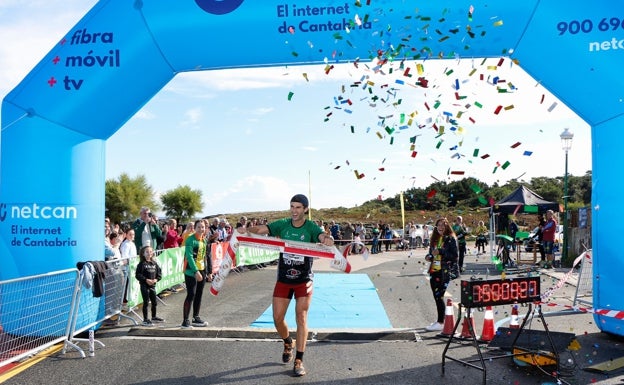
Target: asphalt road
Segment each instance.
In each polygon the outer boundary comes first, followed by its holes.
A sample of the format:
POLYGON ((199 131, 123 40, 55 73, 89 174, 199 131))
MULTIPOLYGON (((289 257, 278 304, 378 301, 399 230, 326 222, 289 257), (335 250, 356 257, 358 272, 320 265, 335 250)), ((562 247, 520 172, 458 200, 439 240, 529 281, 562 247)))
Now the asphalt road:
MULTIPOLYGON (((106 346, 97 346, 94 357, 83 358, 71 349, 66 354, 54 353, 44 360, 14 373, 5 384, 205 384, 442 384, 477 384, 485 382, 489 384, 537 384, 558 383, 551 375, 553 367, 518 366, 501 350, 454 339, 446 355, 462 362, 446 359, 442 377, 442 354, 447 341, 423 329, 433 321, 435 309, 425 272, 424 251, 394 251, 373 255, 365 262, 358 256, 351 257, 353 272, 369 274, 393 327, 387 330, 355 330, 347 327, 338 330, 312 329, 304 359, 308 374, 300 378, 292 377, 292 365, 281 365, 282 344, 274 330, 248 327, 269 307, 276 272, 274 266, 230 275, 218 297, 210 296, 206 287, 202 315, 210 323, 208 328, 179 329, 184 291, 168 295, 159 306, 159 315, 167 320, 164 324, 153 328, 136 327, 123 318, 117 326, 104 327, 96 332, 96 338, 106 346), (468 360, 482 370, 464 365, 468 360), (483 366, 479 360, 479 352, 484 356, 483 366)), ((599 332, 590 313, 573 314, 561 307, 544 307, 548 328, 554 332, 575 334, 580 346, 578 350, 563 349, 559 354, 561 384, 624 384, 624 371, 616 370, 606 374, 589 372, 583 369, 595 363, 612 360, 624 356, 621 338, 599 332)), ((487 258, 471 255, 466 258, 466 278, 500 275, 487 258)), ((571 305, 575 292, 576 273, 567 283, 553 293, 549 300, 560 305, 571 305)), ((556 283, 566 270, 542 270, 542 292, 556 283)), ((496 324, 507 327, 511 306, 494 307, 496 324)), ((446 294, 458 305, 460 280, 455 280, 446 294)), ((316 272, 334 272, 325 261, 319 259, 315 264, 316 272)), ((484 312, 478 308, 474 315, 477 332, 482 329, 484 312)), ((540 320, 532 319, 526 330, 544 330, 540 320)), ((525 315, 529 307, 521 307, 520 316, 525 315)))

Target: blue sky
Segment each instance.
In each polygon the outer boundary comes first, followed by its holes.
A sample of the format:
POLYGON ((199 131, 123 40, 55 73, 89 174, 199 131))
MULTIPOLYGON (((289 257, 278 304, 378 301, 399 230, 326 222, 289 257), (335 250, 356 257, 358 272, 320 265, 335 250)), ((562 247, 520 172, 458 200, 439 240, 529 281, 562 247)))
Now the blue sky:
MULTIPOLYGON (((204 215, 223 213, 288 209, 288 199, 296 193, 311 194, 311 203, 314 208, 352 207, 380 195, 387 198, 412 187, 425 187, 437 180, 453 181, 469 175, 490 184, 520 177, 527 181, 536 176, 557 177, 564 173, 564 156, 559 136, 566 126, 576 134, 569 158, 569 173, 580 176, 591 169, 591 138, 589 126, 539 84, 507 59, 498 67, 499 58, 462 60, 411 62, 405 64, 416 74, 416 64, 422 64, 430 86, 426 89, 403 86, 397 83, 401 71, 375 73, 371 63, 337 65, 326 75, 323 66, 307 66, 197 72, 177 76, 107 141, 106 177, 112 180, 124 172, 132 176, 143 175, 158 194, 186 184, 203 192, 204 215), (506 80, 498 86, 511 91, 510 82, 515 88, 514 92, 500 93, 492 83, 494 77, 506 80), (446 129, 442 136, 431 127, 433 123, 446 129), (455 91, 467 98, 457 101, 455 91), (409 139, 415 137, 414 149, 409 139), (384 127, 394 129, 391 135, 384 127), (370 95, 379 95, 375 102, 370 95)), ((0 2, 0 92, 3 98, 78 21, 96 2, 91 0, 4 1, 0 2)))

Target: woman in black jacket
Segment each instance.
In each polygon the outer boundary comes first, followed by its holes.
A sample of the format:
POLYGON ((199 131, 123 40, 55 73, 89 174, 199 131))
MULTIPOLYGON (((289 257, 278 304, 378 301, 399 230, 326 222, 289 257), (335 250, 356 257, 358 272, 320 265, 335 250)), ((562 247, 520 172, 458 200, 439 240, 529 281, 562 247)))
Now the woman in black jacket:
POLYGON ((426 327, 426 331, 442 331, 445 317, 445 310, 444 295, 451 279, 457 278, 458 274, 458 248, 457 239, 452 227, 446 218, 441 218, 436 221, 435 227, 430 239, 429 253, 425 259, 431 263, 429 268, 430 284, 435 302, 437 313, 437 321, 426 327))

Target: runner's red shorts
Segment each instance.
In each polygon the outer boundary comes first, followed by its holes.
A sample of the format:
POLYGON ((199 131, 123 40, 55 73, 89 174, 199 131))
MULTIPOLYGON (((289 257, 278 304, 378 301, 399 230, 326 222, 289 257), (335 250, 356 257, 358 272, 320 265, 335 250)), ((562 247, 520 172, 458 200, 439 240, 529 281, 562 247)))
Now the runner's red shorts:
POLYGON ((290 284, 284 283, 277 281, 273 293, 273 297, 292 299, 294 294, 294 299, 302 297, 311 296, 313 291, 313 281, 306 282, 297 284, 290 284))

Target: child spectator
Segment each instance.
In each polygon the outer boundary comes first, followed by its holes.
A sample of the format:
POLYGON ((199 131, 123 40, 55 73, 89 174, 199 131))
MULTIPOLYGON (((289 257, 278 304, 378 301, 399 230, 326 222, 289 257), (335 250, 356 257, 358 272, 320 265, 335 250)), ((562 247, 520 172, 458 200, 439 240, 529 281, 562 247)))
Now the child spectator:
POLYGON ((379 231, 376 229, 373 230, 373 235, 371 251, 372 254, 375 254, 380 252, 379 237, 379 231))
POLYGON ((142 310, 144 320, 142 324, 144 326, 153 326, 153 322, 164 322, 164 319, 157 317, 157 309, 156 284, 162 277, 161 269, 154 259, 155 252, 151 246, 145 246, 141 248, 139 253, 140 261, 136 269, 135 278, 139 281, 141 294, 143 302, 142 310), (148 307, 151 303, 151 321, 148 317, 148 307))
POLYGON ((357 232, 354 233, 353 243, 354 243, 352 251, 355 254, 361 254, 363 251, 363 249, 361 245, 362 241, 359 233, 357 232))

